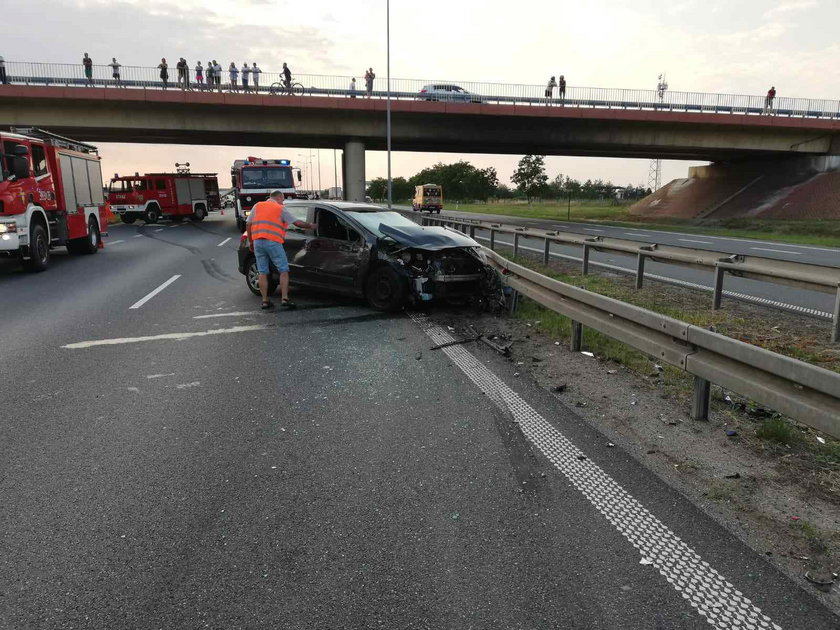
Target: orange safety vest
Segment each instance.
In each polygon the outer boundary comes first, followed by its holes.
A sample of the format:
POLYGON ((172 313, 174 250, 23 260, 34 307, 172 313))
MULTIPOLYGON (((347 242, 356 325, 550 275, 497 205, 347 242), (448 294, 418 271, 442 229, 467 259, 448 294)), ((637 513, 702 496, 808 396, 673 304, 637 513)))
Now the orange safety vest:
POLYGON ((252 240, 264 239, 274 241, 282 244, 285 240, 289 223, 282 221, 283 205, 271 200, 257 202, 252 208, 251 221, 251 236, 252 240))

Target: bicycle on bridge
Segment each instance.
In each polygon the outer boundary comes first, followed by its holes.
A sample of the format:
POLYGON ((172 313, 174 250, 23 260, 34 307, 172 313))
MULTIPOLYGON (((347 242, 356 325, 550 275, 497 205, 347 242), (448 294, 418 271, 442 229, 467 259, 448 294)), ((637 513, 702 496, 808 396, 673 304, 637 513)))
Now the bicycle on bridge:
POLYGON ((285 80, 272 83, 269 89, 270 94, 276 96, 278 95, 283 96, 303 95, 305 89, 303 85, 290 79, 289 81, 285 80))

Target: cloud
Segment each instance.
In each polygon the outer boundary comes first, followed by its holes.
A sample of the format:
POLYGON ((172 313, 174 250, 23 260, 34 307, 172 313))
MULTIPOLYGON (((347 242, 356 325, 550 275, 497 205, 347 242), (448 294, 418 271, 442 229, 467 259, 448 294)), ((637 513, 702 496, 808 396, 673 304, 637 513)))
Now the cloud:
POLYGON ((764 18, 774 18, 786 15, 795 12, 802 11, 819 6, 817 0, 798 0, 796 1, 784 3, 770 9, 764 13, 764 18))

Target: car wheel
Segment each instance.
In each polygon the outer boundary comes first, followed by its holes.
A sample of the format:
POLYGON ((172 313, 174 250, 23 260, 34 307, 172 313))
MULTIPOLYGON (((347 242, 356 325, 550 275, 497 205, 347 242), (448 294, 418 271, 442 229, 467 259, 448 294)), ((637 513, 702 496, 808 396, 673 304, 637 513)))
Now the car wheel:
POLYGON ((373 270, 366 281, 366 297, 371 306, 379 310, 388 311, 395 311, 402 307, 407 299, 408 287, 406 280, 399 275, 395 270, 388 266, 383 265, 373 270))
POLYGON ((46 229, 43 225, 37 223, 30 229, 30 259, 22 261, 24 269, 31 272, 38 272, 43 271, 48 267, 50 255, 49 248, 49 241, 46 229))
POLYGON ((124 214, 125 215, 121 215, 121 221, 126 224, 132 224, 136 221, 136 217, 134 215, 130 215, 124 214))
POLYGON ((207 215, 207 211, 203 205, 198 205, 200 206, 196 206, 195 210, 192 216, 192 220, 198 222, 203 221, 207 215))
MULTIPOLYGON (((258 279, 259 275, 255 259, 252 258, 247 265, 246 282, 250 291, 256 295, 261 296, 258 279)), ((277 289, 279 283, 269 275, 268 292, 269 296, 273 295, 277 289)))
POLYGON ((98 251, 100 240, 100 232, 97 220, 91 217, 88 224, 88 234, 85 238, 78 239, 79 246, 78 251, 83 254, 94 254, 98 251))

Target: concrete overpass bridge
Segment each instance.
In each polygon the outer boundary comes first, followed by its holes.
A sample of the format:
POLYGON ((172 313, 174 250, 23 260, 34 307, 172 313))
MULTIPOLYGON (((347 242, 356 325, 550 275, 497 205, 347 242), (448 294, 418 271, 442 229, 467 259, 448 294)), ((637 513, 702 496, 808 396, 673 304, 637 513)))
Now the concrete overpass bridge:
MULTIPOLYGON (((805 157, 826 157, 840 154, 840 118, 830 113, 816 116, 804 109, 801 116, 751 115, 748 107, 744 113, 682 110, 654 102, 621 107, 586 106, 568 101, 562 106, 545 100, 480 97, 480 102, 420 101, 417 92, 398 92, 392 103, 393 150, 512 154, 528 154, 704 160, 727 163, 805 157)), ((378 98, 348 98, 348 91, 314 88, 300 95, 276 96, 268 94, 203 91, 13 84, 0 86, 0 125, 39 126, 68 136, 96 142, 118 142, 343 148, 346 189, 349 198, 364 198, 364 150, 385 150, 385 100, 378 98)))

